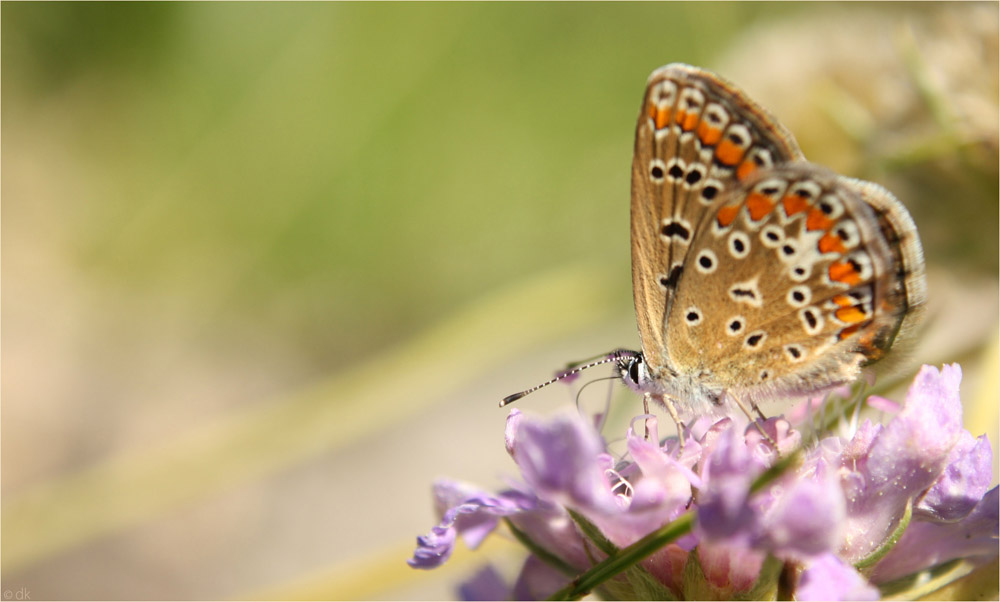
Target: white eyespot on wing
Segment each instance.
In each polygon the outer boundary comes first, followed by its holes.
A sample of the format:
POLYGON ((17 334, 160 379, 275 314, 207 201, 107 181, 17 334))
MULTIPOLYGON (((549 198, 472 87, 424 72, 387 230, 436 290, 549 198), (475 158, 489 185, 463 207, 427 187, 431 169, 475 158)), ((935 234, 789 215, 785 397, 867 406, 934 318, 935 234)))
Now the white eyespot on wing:
POLYGON ((649 170, 649 174, 650 180, 656 184, 661 184, 665 178, 666 172, 666 166, 663 160, 659 158, 655 158, 650 161, 649 170))
POLYGON ((758 308, 763 306, 763 298, 758 285, 758 277, 755 277, 750 280, 737 283, 730 287, 728 291, 729 296, 734 302, 747 304, 758 308))
POLYGON ((701 203, 706 206, 712 204, 724 188, 723 184, 718 180, 712 178, 708 178, 701 190, 698 198, 701 203))
POLYGON ((788 272, 788 277, 795 282, 804 282, 810 278, 811 272, 811 266, 804 264, 798 264, 791 266, 788 272))
POLYGON ((786 296, 787 303, 794 308, 802 308, 809 304, 811 300, 811 288, 804 285, 798 285, 790 288, 786 296))
POLYGON ((817 307, 810 306, 799 309, 798 316, 807 335, 813 336, 821 332, 824 324, 824 319, 821 311, 817 307))
POLYGON ((698 271, 704 274, 708 274, 714 272, 718 266, 718 258, 712 250, 706 248, 699 252, 695 261, 695 266, 698 271))
POLYGON ((732 231, 729 237, 727 247, 731 255, 737 259, 742 259, 749 255, 751 248, 749 236, 743 231, 732 231))
POLYGON ((665 166, 666 168, 666 181, 675 182, 680 179, 684 175, 686 168, 686 162, 676 156, 667 161, 665 166))
POLYGON ((785 263, 792 263, 798 259, 799 245, 798 240, 791 238, 787 238, 780 243, 775 245, 775 246, 779 259, 785 263))
POLYGON ((767 338, 767 333, 762 330, 756 330, 756 331, 749 333, 744 340, 743 345, 743 349, 749 351, 755 351, 760 349, 763 342, 767 338))
POLYGON ((815 205, 828 219, 835 220, 841 217, 844 212, 844 206, 842 201, 834 194, 824 194, 815 205))
POLYGON ((761 229, 760 238, 761 242, 765 247, 774 249, 784 241, 785 237, 784 229, 775 224, 767 224, 761 229))
POLYGON ((745 330, 746 324, 746 319, 740 315, 730 317, 725 322, 724 328, 727 335, 732 336, 736 336, 740 334, 745 330))
POLYGON ((783 347, 784 354, 787 360, 792 363, 797 363, 804 360, 806 355, 805 350, 801 345, 795 344, 788 344, 783 347))
POLYGON ((691 229, 690 222, 684 219, 665 218, 662 220, 660 233, 662 239, 668 242, 680 242, 684 244, 688 243, 691 237, 691 229))

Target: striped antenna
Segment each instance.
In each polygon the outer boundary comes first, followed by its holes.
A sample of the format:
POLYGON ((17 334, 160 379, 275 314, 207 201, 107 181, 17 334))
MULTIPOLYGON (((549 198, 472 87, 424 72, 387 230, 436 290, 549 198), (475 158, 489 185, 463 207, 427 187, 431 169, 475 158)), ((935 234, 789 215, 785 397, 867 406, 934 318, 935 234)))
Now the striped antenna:
POLYGON ((637 352, 629 350, 620 349, 614 351, 598 360, 584 364, 579 364, 566 371, 559 374, 554 378, 531 388, 505 397, 500 402, 498 406, 503 407, 528 395, 542 388, 557 382, 576 375, 586 369, 613 362, 618 362, 624 358, 633 359, 641 355, 637 352))

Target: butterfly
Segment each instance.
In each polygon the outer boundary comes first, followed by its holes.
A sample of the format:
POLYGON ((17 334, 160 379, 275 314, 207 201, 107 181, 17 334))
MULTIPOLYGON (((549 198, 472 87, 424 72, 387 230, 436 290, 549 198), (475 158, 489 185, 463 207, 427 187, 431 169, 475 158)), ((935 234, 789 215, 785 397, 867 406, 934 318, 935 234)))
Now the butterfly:
POLYGON ((631 190, 631 240, 633 295, 642 351, 617 350, 594 362, 576 367, 539 386, 503 399, 501 406, 586 368, 614 361, 623 381, 649 401, 664 405, 679 425, 694 416, 731 414, 735 406, 748 415, 765 401, 814 395, 857 380, 862 367, 882 359, 900 336, 911 330, 927 298, 923 253, 915 224, 903 205, 888 191, 877 184, 849 178, 806 160, 790 132, 736 86, 709 71, 682 64, 671 64, 653 71, 648 80, 636 127, 631 190))

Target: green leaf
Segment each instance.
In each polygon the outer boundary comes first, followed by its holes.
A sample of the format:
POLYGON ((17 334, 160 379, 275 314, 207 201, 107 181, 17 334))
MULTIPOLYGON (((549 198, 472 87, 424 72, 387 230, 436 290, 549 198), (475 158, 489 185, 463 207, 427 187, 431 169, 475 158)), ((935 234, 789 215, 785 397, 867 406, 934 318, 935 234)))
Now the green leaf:
POLYGON ((571 509, 567 509, 569 514, 584 535, 594 543, 601 551, 610 556, 618 552, 619 548, 606 538, 600 530, 591 522, 585 517, 579 513, 571 509))
POLYGON ((758 579, 750 590, 744 593, 738 593, 734 594, 734 600, 776 600, 782 571, 784 567, 784 562, 772 555, 768 555, 761 567, 760 573, 758 579))
POLYGON ((625 572, 625 576, 632 590, 632 595, 631 599, 640 600, 679 600, 674 593, 657 579, 644 567, 640 565, 636 565, 625 572))

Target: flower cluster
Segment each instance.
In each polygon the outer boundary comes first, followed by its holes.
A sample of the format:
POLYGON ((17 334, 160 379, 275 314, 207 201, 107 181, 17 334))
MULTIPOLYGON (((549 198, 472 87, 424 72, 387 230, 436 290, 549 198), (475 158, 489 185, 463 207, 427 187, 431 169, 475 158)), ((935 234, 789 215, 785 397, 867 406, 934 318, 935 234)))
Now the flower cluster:
POLYGON ((989 488, 993 454, 986 436, 975 438, 961 425, 960 368, 955 364, 940 370, 924 366, 910 389, 905 404, 886 425, 863 421, 849 437, 825 436, 803 445, 801 434, 780 417, 743 428, 728 417, 713 424, 694 422, 683 445, 673 437, 660 444, 654 417, 637 417, 627 435, 627 459, 615 462, 592 424, 575 412, 540 420, 513 410, 508 420, 506 441, 524 484, 493 495, 453 481, 438 481, 434 493, 443 520, 429 534, 420 537, 410 566, 431 569, 448 560, 458 534, 474 549, 503 520, 531 553, 512 589, 490 568, 462 588, 465 597, 483 599, 576 597, 595 587, 604 597, 624 599, 773 599, 777 596, 802 600, 875 599, 910 576, 960 558, 971 567, 997 560, 998 490, 989 488))

